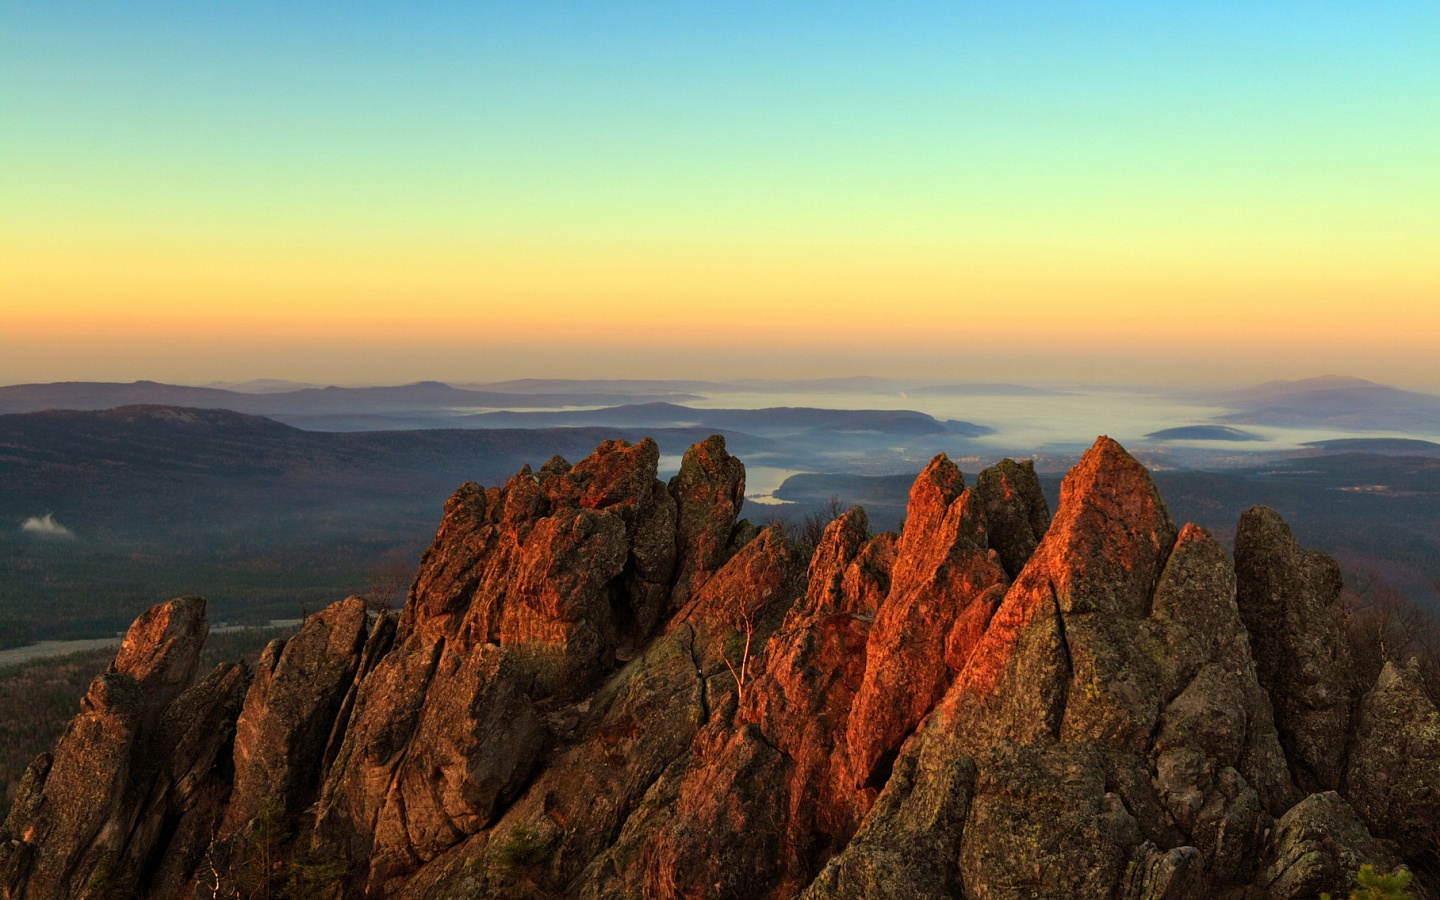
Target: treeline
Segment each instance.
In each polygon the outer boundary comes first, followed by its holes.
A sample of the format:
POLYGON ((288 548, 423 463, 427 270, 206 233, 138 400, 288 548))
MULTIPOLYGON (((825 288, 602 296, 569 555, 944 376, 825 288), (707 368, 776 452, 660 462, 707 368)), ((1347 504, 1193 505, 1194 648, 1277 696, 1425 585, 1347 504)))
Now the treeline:
POLYGON ((422 550, 433 533, 433 524, 426 530, 411 528, 405 537, 326 541, 317 536, 281 531, 267 540, 244 544, 244 552, 226 552, 206 535, 146 550, 75 542, 36 543, 0 536, 0 650, 41 641, 104 637, 123 632, 138 615, 158 601, 175 596, 196 594, 208 597, 210 621, 254 625, 298 617, 302 608, 315 610, 335 600, 370 589, 375 566, 399 561, 413 574, 422 550))
POLYGON ((1356 667, 1357 695, 1370 690, 1386 661, 1401 665, 1416 664, 1422 681, 1433 700, 1440 705, 1440 622, 1373 571, 1349 575, 1333 611, 1344 627, 1356 667))

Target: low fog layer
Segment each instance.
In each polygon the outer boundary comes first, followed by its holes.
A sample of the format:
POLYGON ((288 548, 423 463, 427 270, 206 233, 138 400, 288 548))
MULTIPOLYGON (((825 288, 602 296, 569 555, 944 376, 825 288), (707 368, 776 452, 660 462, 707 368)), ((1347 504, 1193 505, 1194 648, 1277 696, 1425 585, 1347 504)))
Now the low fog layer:
POLYGON ((52 513, 48 513, 43 516, 33 516, 26 519, 21 525, 21 529, 27 533, 44 537, 67 539, 74 539, 75 535, 70 529, 57 521, 52 513))

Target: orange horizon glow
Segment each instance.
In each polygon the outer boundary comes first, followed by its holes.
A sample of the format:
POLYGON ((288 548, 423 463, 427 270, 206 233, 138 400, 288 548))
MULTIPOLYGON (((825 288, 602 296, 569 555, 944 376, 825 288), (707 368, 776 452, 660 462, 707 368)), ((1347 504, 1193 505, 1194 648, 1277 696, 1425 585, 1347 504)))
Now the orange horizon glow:
POLYGON ((954 374, 965 379, 1256 380, 1337 372, 1440 390, 1440 177, 1439 60, 1426 36, 1440 33, 1434 6, 1401 3, 1384 16, 1310 7, 1280 16, 1252 7, 1147 10, 1107 3, 1083 14, 1056 3, 1039 12, 916 2, 901 16, 877 7, 657 11, 641 21, 625 10, 501 11, 438 3, 406 16, 358 12, 342 23, 296 10, 178 10, 147 0, 127 14, 13 4, 0 40, 0 236, 0 382, 162 377, 190 382, 267 377, 358 383, 532 377, 706 377, 954 374))

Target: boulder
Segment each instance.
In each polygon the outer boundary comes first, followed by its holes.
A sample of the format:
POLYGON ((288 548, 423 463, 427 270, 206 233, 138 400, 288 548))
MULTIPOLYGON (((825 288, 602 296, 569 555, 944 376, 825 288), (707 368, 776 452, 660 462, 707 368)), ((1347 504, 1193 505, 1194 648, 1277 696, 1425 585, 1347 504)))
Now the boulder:
POLYGON ((1323 892, 1346 896, 1360 867, 1369 864, 1379 873, 1392 872, 1401 865, 1392 845, 1374 838, 1349 804, 1334 791, 1309 795, 1279 819, 1267 842, 1256 884, 1276 900, 1312 900, 1323 892))
POLYGON ((1386 663, 1373 688, 1365 695, 1359 707, 1346 778, 1345 795, 1375 835, 1395 840, 1405 858, 1424 862, 1431 867, 1440 864, 1440 713, 1433 698, 1427 693, 1414 666, 1386 663))

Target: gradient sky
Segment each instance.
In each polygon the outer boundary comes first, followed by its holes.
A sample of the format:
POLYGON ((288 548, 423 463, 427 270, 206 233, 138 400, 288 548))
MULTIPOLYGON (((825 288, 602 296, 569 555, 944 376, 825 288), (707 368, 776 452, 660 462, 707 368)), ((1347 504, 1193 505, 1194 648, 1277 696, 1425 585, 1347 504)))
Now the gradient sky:
POLYGON ((1440 390, 1440 3, 1063 3, 193 3, 0 0, 0 382, 148 378, 173 381, 275 377, 344 382, 506 378, 892 374, 1003 380, 1258 380, 1339 372, 1440 390))

